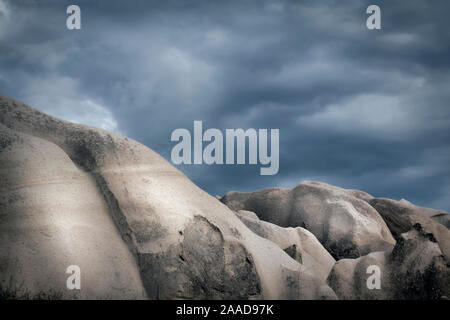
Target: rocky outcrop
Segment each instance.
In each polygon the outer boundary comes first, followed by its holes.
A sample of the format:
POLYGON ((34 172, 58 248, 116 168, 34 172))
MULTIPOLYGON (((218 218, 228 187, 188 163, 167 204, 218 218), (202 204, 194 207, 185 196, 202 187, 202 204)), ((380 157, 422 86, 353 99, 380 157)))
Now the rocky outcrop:
POLYGON ((11 98, 0 96, 0 186, 2 190, 0 200, 0 285, 2 291, 22 291, 29 297, 39 296, 43 293, 53 293, 61 298, 81 298, 220 299, 304 299, 335 298, 335 294, 326 284, 321 273, 315 274, 314 268, 305 273, 304 267, 276 244, 255 234, 226 206, 200 189, 155 152, 132 140, 91 127, 69 123, 43 114, 11 98), (81 269, 81 290, 67 290, 65 272, 68 265, 78 265, 81 269))
POLYGON ((328 278, 328 282, 340 299, 447 299, 450 295, 450 263, 445 257, 433 233, 426 232, 420 224, 415 224, 411 230, 400 235, 397 243, 392 251, 380 252, 375 252, 357 259, 344 259, 337 262, 333 268, 328 278), (378 269, 380 278, 379 287, 374 287, 370 283, 374 265, 378 269))
POLYGON ((152 150, 130 139, 95 128, 69 123, 46 115, 11 98, 0 95, 0 298, 115 299, 336 299, 440 299, 450 296, 449 269, 450 248, 449 213, 416 206, 404 200, 398 201, 376 198, 362 191, 344 189, 317 182, 304 182, 292 189, 274 188, 248 193, 229 192, 223 197, 212 197, 196 186, 185 176, 152 150), (66 287, 68 266, 79 266, 81 270, 81 289, 70 290, 66 287), (381 280, 379 289, 368 286, 369 274, 375 269, 380 271, 381 280))
POLYGON ((419 207, 405 200, 397 201, 389 199, 375 198, 368 202, 382 215, 393 235, 397 239, 399 239, 401 234, 407 232, 416 224, 420 224, 423 229, 434 237, 442 252, 444 254, 448 261, 450 261, 450 230, 440 223, 435 221, 432 217, 438 216, 443 213, 436 210, 419 207))
POLYGON ((288 254, 302 265, 303 271, 319 277, 325 281, 335 262, 334 258, 329 254, 312 233, 301 227, 293 228, 283 228, 271 223, 257 219, 257 215, 252 212, 241 210, 236 213, 239 218, 244 222, 247 227, 258 235, 275 243, 288 254))
POLYGON ((64 151, 56 145, 43 139, 8 129, 0 123, 0 138, 2 142, 0 152, 0 286, 3 296, 8 295, 35 297, 43 296, 65 298, 118 299, 139 299, 146 298, 135 259, 122 239, 108 212, 108 208, 93 178, 74 164, 64 151), (69 291, 66 287, 66 269, 72 265, 80 266, 82 273, 81 290, 69 291))
POLYGON ((220 200, 234 210, 247 210, 255 212, 260 219, 285 227, 302 227, 313 233, 322 244, 336 259, 349 258, 356 258, 374 251, 381 251, 392 249, 395 241, 381 216, 367 201, 373 197, 365 193, 353 190, 348 190, 336 187, 323 183, 306 181, 291 189, 273 188, 247 193, 229 192, 220 200))

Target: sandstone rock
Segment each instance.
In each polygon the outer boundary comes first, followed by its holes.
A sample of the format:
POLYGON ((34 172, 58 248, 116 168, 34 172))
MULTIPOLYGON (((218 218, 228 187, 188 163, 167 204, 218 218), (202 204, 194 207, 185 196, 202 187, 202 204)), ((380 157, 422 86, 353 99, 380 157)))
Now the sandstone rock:
POLYGON ((392 251, 380 252, 375 252, 357 259, 344 259, 337 262, 330 273, 328 282, 340 299, 442 299, 450 294, 450 264, 445 258, 433 234, 424 230, 420 224, 415 224, 411 230, 400 235, 397 243, 392 251), (369 289, 367 281, 371 273, 367 273, 369 266, 376 266, 380 268, 381 274, 380 289, 369 289))
POLYGON ((342 259, 336 262, 328 277, 328 283, 333 289, 338 296, 339 299, 346 300, 376 300, 392 299, 393 297, 389 274, 390 270, 387 270, 385 261, 389 255, 390 251, 388 252, 373 252, 365 256, 355 259, 342 259), (374 265, 380 268, 381 278, 381 290, 375 289, 370 290, 367 285, 367 281, 370 275, 367 272, 367 268, 374 265))
POLYGON ((376 210, 365 201, 373 198, 366 193, 353 190, 348 190, 336 187, 324 183, 305 181, 293 189, 271 188, 249 193, 228 192, 221 200, 233 210, 247 210, 255 212, 260 219, 276 224, 282 227, 302 227, 312 232, 335 259, 348 258, 355 258, 376 251, 384 251, 392 248, 395 242, 386 224, 376 210))
POLYGON ((62 292, 66 299, 65 275, 66 265, 77 264, 82 268, 82 287, 78 295, 84 298, 107 298, 111 297, 165 299, 241 299, 264 298, 273 299, 336 298, 333 292, 312 270, 308 273, 302 271, 304 267, 271 241, 259 237, 242 223, 230 209, 200 189, 155 152, 132 140, 91 127, 68 123, 43 114, 11 98, 0 96, 1 149, 0 176, 2 192, 0 211, 0 225, 2 240, 0 244, 1 285, 12 287, 21 286, 26 291, 62 292))
POLYGON ((304 272, 309 272, 325 281, 335 262, 334 258, 331 256, 312 233, 300 227, 294 228, 283 228, 271 223, 259 220, 254 213, 244 210, 240 210, 237 214, 240 219, 245 223, 247 227, 258 235, 275 243, 288 254, 302 265, 304 272), (252 213, 254 216, 248 213, 252 213))
POLYGON ((256 219, 258 220, 259 219, 255 212, 244 210, 238 210, 237 213, 238 217, 246 217, 256 219))
POLYGON ((448 261, 450 261, 450 230, 432 218, 434 215, 439 214, 439 211, 422 207, 416 206, 405 200, 397 201, 389 199, 375 198, 369 201, 369 202, 381 215, 386 222, 394 237, 398 239, 402 233, 409 231, 413 225, 419 223, 426 232, 433 234, 442 252, 448 261))
POLYGON ((450 229, 450 214, 446 213, 441 213, 432 216, 431 219, 443 225, 449 229, 450 229))
POLYGON ((79 169, 59 147, 45 140, 10 130, 0 124, 0 139, 3 143, 0 152, 0 236, 0 287, 2 292, 9 291, 2 296, 14 295, 18 297, 25 296, 31 298, 43 296, 58 298, 128 299, 146 298, 146 294, 141 282, 139 272, 134 258, 123 241, 109 214, 108 209, 93 179, 85 172, 79 169), (66 268, 71 265, 78 265, 82 271, 82 290, 69 291, 66 287, 66 268))

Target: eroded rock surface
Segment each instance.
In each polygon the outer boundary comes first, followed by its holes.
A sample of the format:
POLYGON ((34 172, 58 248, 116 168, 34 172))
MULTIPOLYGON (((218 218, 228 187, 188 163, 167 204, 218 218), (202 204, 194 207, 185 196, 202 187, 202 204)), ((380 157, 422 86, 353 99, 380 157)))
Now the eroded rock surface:
POLYGON ((328 282, 340 299, 445 299, 449 297, 450 291, 450 265, 442 251, 433 234, 424 230, 420 224, 415 224, 411 230, 400 235, 397 243, 392 251, 380 252, 375 252, 357 259, 344 259, 337 262, 329 275, 328 282), (377 266, 381 272, 380 288, 369 288, 367 282, 372 273, 369 266, 377 266))
POLYGON ((283 228, 271 223, 264 221, 258 219, 254 213, 247 211, 241 210, 235 214, 246 224, 246 226, 258 235, 275 243, 282 249, 303 266, 303 270, 319 277, 325 281, 335 262, 334 258, 329 254, 312 233, 301 227, 293 228, 283 228))
POLYGON ((292 189, 276 188, 271 188, 249 193, 229 192, 220 200, 234 210, 247 210, 255 212, 260 219, 285 227, 302 227, 312 232, 328 251, 337 259, 358 257, 374 251, 384 251, 392 248, 395 242, 388 228, 379 213, 365 200, 373 198, 366 193, 353 190, 348 190, 332 186, 324 183, 307 181, 292 189))
POLYGON ((375 198, 369 201, 369 202, 382 216, 395 238, 399 238, 401 234, 407 232, 416 224, 420 224, 423 229, 434 236, 442 252, 446 257, 449 262, 450 260, 450 230, 442 224, 436 221, 433 217, 438 216, 443 213, 436 210, 416 206, 406 200, 397 201, 389 199, 375 198))
POLYGON ((119 299, 137 299, 146 298, 135 259, 123 241, 108 212, 108 208, 94 180, 85 172, 76 166, 60 147, 43 139, 10 130, 0 124, 0 140, 9 142, 0 149, 0 286, 2 291, 8 290, 16 296, 40 297, 44 292, 46 297, 65 298, 119 299), (69 291, 66 287, 66 269, 71 265, 78 265, 82 271, 82 290, 69 291))
POLYGON ((450 214, 446 213, 440 213, 435 215, 434 215, 430 218, 433 220, 443 225, 448 229, 450 229, 450 214))

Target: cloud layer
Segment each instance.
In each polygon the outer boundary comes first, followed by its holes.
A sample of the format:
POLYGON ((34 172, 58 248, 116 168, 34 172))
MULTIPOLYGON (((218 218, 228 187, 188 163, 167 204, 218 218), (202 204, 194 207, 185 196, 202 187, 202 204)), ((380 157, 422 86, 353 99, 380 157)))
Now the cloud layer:
POLYGON ((43 111, 65 119, 88 124, 125 134, 145 144, 169 159, 172 146, 170 135, 175 128, 192 129, 194 120, 202 120, 205 128, 280 128, 280 170, 277 176, 259 176, 259 166, 179 166, 193 181, 212 194, 222 194, 229 190, 244 191, 273 186, 291 187, 306 179, 320 180, 344 187, 361 189, 378 196, 407 199, 417 204, 450 210, 450 58, 450 29, 447 16, 450 9, 449 1, 377 1, 382 10, 382 31, 370 31, 365 26, 365 9, 374 1, 141 1, 77 1, 82 13, 82 30, 70 31, 65 28, 67 1, 0 0, 0 92, 18 98, 43 111))

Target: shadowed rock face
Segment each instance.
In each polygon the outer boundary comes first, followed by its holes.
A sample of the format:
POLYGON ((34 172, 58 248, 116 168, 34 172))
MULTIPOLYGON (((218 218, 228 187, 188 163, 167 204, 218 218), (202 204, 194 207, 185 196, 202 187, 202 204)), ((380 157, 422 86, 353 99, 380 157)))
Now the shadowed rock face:
POLYGON ((447 299, 450 294, 450 265, 443 253, 433 233, 426 232, 420 224, 415 224, 411 230, 400 235, 397 243, 392 251, 376 252, 357 259, 344 259, 337 262, 333 268, 328 278, 328 282, 340 299, 447 299), (369 289, 367 282, 368 276, 367 271, 369 266, 376 266, 380 268, 381 274, 381 289, 369 289))
POLYGON ((348 258, 355 258, 371 252, 392 249, 395 241, 379 213, 369 204, 364 200, 373 198, 366 193, 338 188, 324 183, 306 181, 292 189, 273 188, 247 193, 229 192, 220 200, 234 210, 247 210, 255 212, 260 219, 285 227, 302 227, 312 232, 335 259, 348 258))
MULTIPOLYGON (((435 220, 436 214, 438 217, 445 214, 436 210, 416 206, 405 200, 397 201, 389 199, 376 198, 369 201, 369 202, 382 216, 395 238, 400 238, 401 234, 407 232, 416 224, 420 224, 424 230, 435 237, 440 249, 449 262, 450 260, 450 230, 442 224, 435 220)), ((446 220, 442 219, 444 223, 446 220)))
POLYGON ((11 98, 0 96, 0 236, 0 284, 2 290, 21 290, 31 297, 53 292, 60 298, 90 298, 211 299, 244 299, 257 298, 280 299, 303 299, 336 298, 333 292, 326 284, 322 275, 304 271, 303 266, 276 244, 255 234, 226 206, 200 189, 155 152, 132 140, 91 127, 68 123, 43 114, 11 98), (81 291, 69 291, 66 287, 66 268, 70 265, 79 265, 82 272, 81 291))

